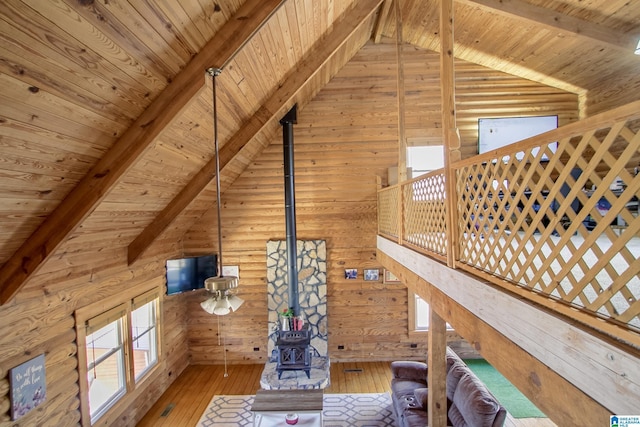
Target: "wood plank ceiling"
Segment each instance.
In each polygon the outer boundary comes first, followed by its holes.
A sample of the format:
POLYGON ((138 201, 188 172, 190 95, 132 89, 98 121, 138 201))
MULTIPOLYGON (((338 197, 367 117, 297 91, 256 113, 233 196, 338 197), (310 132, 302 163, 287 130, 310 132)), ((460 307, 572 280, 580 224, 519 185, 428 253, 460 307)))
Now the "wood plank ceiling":
MULTIPOLYGON (((302 108, 369 39, 395 38, 396 17, 390 0, 357 0, 284 0, 280 1, 200 0, 7 0, 0 3, 0 261, 0 302, 6 303, 52 254, 79 256, 86 247, 107 242, 115 259, 125 251, 132 262, 156 239, 175 240, 214 203, 213 164, 211 80, 204 73, 209 65, 224 68, 217 80, 223 191, 258 154, 278 129, 278 120, 296 101, 302 108)), ((640 57, 632 54, 640 32, 640 3, 617 0, 460 0, 455 3, 455 55, 465 60, 584 95, 586 102, 612 104, 624 93, 637 93, 640 88, 640 57)), ((400 0, 404 42, 432 50, 439 50, 439 1, 400 0)))

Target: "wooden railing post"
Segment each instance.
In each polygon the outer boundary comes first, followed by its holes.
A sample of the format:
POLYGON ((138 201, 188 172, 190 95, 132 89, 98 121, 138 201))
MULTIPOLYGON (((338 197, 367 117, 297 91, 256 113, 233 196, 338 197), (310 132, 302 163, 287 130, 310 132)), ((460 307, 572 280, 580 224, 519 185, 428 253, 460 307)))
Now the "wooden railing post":
POLYGON ((398 169, 399 201, 398 206, 399 210, 398 225, 399 223, 398 244, 403 245, 404 228, 403 207, 404 204, 403 185, 400 184, 411 177, 407 177, 407 169, 406 160, 407 154, 405 126, 405 96, 404 73, 403 46, 403 34, 402 17, 400 5, 400 0, 395 0, 396 36, 397 68, 398 118, 398 169))
POLYGON ((430 317, 428 337, 428 364, 429 368, 428 381, 428 426, 435 427, 445 427, 447 423, 446 371, 446 323, 442 317, 432 308, 430 308, 430 317))
POLYGON ((442 112, 442 122, 444 150, 447 210, 447 265, 454 269, 457 258, 457 240, 455 231, 457 227, 456 219, 455 172, 451 167, 452 163, 461 159, 460 146, 460 140, 456 126, 455 87, 454 46, 454 23, 453 0, 443 0, 441 4, 440 23, 440 38, 441 42, 440 65, 442 112))

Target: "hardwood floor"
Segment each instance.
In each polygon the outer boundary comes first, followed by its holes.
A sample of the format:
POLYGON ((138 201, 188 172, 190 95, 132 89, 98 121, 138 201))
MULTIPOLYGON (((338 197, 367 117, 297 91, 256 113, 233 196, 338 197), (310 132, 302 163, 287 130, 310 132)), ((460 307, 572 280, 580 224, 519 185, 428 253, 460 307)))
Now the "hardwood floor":
MULTIPOLYGON (((194 427, 214 395, 241 395, 254 394, 260 387, 260 378, 264 365, 237 365, 228 367, 228 377, 224 377, 224 367, 219 365, 191 365, 183 373, 159 399, 140 422, 137 427, 194 427)), ((331 384, 324 393, 377 393, 388 392, 391 376, 389 362, 354 362, 350 363, 331 363, 331 384)), ((515 419, 511 418, 505 423, 505 427, 555 427, 553 423, 547 419, 515 419)))

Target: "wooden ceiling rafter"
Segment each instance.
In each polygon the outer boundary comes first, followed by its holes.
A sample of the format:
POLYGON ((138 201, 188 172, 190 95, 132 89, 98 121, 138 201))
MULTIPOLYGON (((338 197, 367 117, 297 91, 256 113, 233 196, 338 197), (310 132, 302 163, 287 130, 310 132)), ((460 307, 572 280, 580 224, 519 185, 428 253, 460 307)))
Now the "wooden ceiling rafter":
POLYGON ((500 14, 525 20, 573 35, 589 39, 632 55, 639 41, 639 34, 628 34, 571 16, 556 12, 550 9, 533 5, 522 0, 455 0, 462 4, 484 8, 500 14))
POLYGON ((218 32, 145 110, 132 125, 91 169, 87 174, 0 269, 0 304, 7 304, 64 241, 99 204, 119 181, 144 154, 163 131, 186 108, 205 85, 203 70, 215 64, 221 67, 229 61, 242 46, 265 24, 275 11, 283 4, 285 0, 247 0, 236 13, 218 32))
POLYGON ((377 19, 373 37, 374 43, 380 43, 383 36, 384 25, 387 20, 391 11, 391 7, 395 2, 399 2, 401 0, 385 0, 383 4, 377 19))
MULTIPOLYGON (((256 135, 272 120, 278 120, 291 108, 296 95, 323 67, 330 59, 368 19, 379 7, 384 0, 360 0, 334 24, 330 33, 323 37, 304 58, 295 70, 262 105, 253 115, 220 149, 220 167, 222 171, 249 141, 256 135)), ((128 248, 128 264, 135 262, 154 241, 205 188, 215 176, 215 156, 200 169, 183 189, 133 241, 128 248)))

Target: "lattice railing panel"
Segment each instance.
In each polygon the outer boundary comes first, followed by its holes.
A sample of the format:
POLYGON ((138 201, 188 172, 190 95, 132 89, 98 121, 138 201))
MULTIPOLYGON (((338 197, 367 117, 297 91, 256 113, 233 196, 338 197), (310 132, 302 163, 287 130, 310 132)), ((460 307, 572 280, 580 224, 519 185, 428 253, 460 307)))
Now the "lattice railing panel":
MULTIPOLYGON (((454 206, 458 235, 455 244, 457 266, 502 286, 515 285, 517 290, 530 289, 536 295, 546 296, 540 302, 554 299, 588 314, 578 318, 598 328, 604 327, 598 317, 614 328, 605 328, 608 332, 626 330, 625 338, 636 340, 640 331, 640 218, 637 213, 640 195, 640 101, 628 105, 492 152, 457 162, 453 166, 456 178, 455 193, 450 201, 446 199, 444 171, 438 171, 402 184, 402 206, 397 205, 400 195, 396 189, 392 196, 379 193, 379 217, 381 234, 402 235, 401 243, 421 251, 427 251, 446 256, 449 237, 446 226, 447 204, 454 206)), ((548 306, 577 317, 575 309, 565 310, 555 303, 548 306)), ((525 296, 533 294, 517 292, 525 296)))
POLYGON ((400 237, 399 212, 400 190, 399 184, 394 186, 385 188, 378 192, 378 233, 384 235, 395 238, 400 237))
POLYGON ((436 171, 422 176, 402 184, 403 212, 403 241, 413 246, 442 255, 446 255, 447 249, 445 184, 445 178, 442 171, 436 171))
POLYGON ((563 129, 548 133, 547 141, 559 141, 539 143, 540 138, 531 138, 528 144, 522 143, 494 152, 494 157, 478 156, 478 162, 462 162, 457 171, 458 210, 460 239, 458 248, 461 262, 601 316, 640 329, 640 219, 638 215, 638 199, 640 195, 640 176, 634 172, 640 161, 640 138, 636 116, 632 114, 617 121, 563 135, 563 129))

